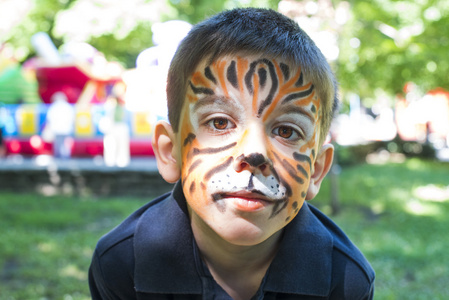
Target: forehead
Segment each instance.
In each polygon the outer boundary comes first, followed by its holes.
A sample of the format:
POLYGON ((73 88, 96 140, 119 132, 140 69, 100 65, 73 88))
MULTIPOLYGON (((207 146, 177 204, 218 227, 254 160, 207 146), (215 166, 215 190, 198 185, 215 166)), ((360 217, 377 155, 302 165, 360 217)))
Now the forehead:
POLYGON ((303 72, 300 67, 278 58, 268 58, 262 56, 234 55, 222 57, 211 62, 204 58, 192 73, 188 83, 187 98, 190 108, 206 105, 217 105, 221 103, 240 102, 247 100, 252 103, 254 113, 261 117, 284 107, 307 107, 314 115, 319 109, 319 100, 314 86, 303 72))
MULTIPOLYGON (((262 68, 269 68, 271 62, 275 68, 280 67, 280 71, 285 72, 291 73, 293 74, 301 70, 299 65, 291 62, 286 59, 280 57, 276 58, 268 56, 264 56, 263 54, 251 54, 239 53, 237 54, 232 54, 226 55, 216 58, 212 60, 210 57, 202 59, 198 64, 194 71, 191 75, 193 76, 195 72, 203 70, 208 67, 210 68, 219 67, 225 67, 228 74, 228 70, 225 66, 225 62, 229 62, 229 67, 232 63, 236 70, 237 71, 243 72, 251 70, 252 71, 262 68), (239 69, 237 69, 238 65, 239 69)), ((231 80, 233 78, 226 77, 227 80, 231 80)), ((229 73, 231 73, 230 69, 229 73)))

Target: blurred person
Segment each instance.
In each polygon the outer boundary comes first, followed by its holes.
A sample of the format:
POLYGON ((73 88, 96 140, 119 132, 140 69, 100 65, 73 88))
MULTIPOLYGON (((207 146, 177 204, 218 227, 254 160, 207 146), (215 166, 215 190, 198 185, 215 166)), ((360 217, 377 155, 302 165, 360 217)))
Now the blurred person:
POLYGON ((71 154, 71 150, 73 143, 73 137, 72 139, 75 119, 75 111, 73 105, 70 104, 66 95, 62 92, 57 92, 52 95, 51 100, 52 101, 47 112, 46 122, 46 126, 43 133, 44 140, 53 140, 53 151, 54 157, 61 158, 70 158, 71 154))
POLYGON ((99 241, 93 256, 89 273, 89 282, 92 299, 233 299, 237 300, 286 299, 373 299, 375 273, 365 257, 336 224, 305 200, 312 200, 319 191, 322 181, 332 165, 333 146, 325 142, 333 116, 338 107, 337 84, 329 65, 316 45, 294 21, 272 10, 245 8, 222 12, 196 25, 181 43, 171 63, 167 83, 169 122, 159 121, 155 126, 152 142, 160 174, 167 182, 175 183, 173 190, 144 205, 99 241))
POLYGON ((113 89, 105 104, 105 116, 107 124, 106 126, 104 138, 104 161, 107 166, 113 166, 124 167, 128 165, 130 161, 130 129, 127 122, 127 117, 123 98, 124 92, 124 84, 116 84, 113 89))

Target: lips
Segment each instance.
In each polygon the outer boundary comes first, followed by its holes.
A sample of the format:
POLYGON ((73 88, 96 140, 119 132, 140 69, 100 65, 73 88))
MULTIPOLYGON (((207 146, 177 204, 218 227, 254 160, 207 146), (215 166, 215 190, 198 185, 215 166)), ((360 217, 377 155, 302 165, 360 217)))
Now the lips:
POLYGON ((273 204, 277 200, 274 200, 261 192, 256 190, 251 191, 243 191, 224 193, 218 193, 213 195, 213 199, 216 201, 221 200, 225 200, 232 203, 236 209, 242 211, 247 212, 251 212, 258 211, 269 205, 273 204))

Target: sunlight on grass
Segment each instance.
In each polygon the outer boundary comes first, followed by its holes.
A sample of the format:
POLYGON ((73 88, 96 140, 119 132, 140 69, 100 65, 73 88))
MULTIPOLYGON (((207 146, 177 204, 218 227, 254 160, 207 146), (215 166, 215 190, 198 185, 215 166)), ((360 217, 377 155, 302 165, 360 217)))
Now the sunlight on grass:
MULTIPOLYGON (((419 198, 426 201, 430 201, 443 202, 449 201, 449 186, 441 187, 437 186, 433 184, 428 184, 430 185, 421 186, 415 189, 414 191, 414 195, 419 198)), ((449 173, 448 176, 449 178, 449 173)))
MULTIPOLYGON (((449 200, 446 194, 448 187, 449 164, 415 159, 410 159, 402 163, 387 163, 383 165, 360 165, 344 168, 338 178, 341 213, 331 218, 341 227, 368 258, 376 272, 376 288, 375 299, 448 299, 449 289, 447 282, 449 271, 449 236, 447 232, 449 225, 449 200)), ((313 202, 321 208, 325 207, 329 213, 330 190, 328 178, 326 179, 318 196, 313 202)))
POLYGON ((73 264, 69 264, 61 269, 59 273, 61 275, 59 276, 72 277, 81 281, 83 281, 87 280, 87 274, 85 270, 81 270, 78 266, 73 264))
POLYGON ((421 201, 417 200, 412 200, 408 202, 407 202, 405 207, 406 211, 412 214, 420 216, 436 216, 441 215, 442 211, 441 213, 439 206, 429 203, 425 203, 421 201))
POLYGON ((53 252, 55 250, 56 246, 53 242, 43 242, 38 244, 37 247, 42 253, 46 253, 47 254, 53 252))

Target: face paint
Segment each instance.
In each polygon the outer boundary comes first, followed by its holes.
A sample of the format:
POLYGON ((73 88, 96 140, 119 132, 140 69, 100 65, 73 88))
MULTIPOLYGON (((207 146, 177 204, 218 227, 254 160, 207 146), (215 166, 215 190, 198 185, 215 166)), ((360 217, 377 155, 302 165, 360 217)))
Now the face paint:
POLYGON ((249 237, 255 242, 262 241, 281 229, 297 214, 304 201, 308 187, 318 145, 321 115, 320 102, 312 83, 308 82, 299 68, 293 68, 284 62, 273 59, 257 58, 226 57, 216 61, 210 65, 200 64, 191 76, 185 105, 182 111, 180 132, 181 144, 183 188, 190 210, 221 236, 237 242, 249 237))

